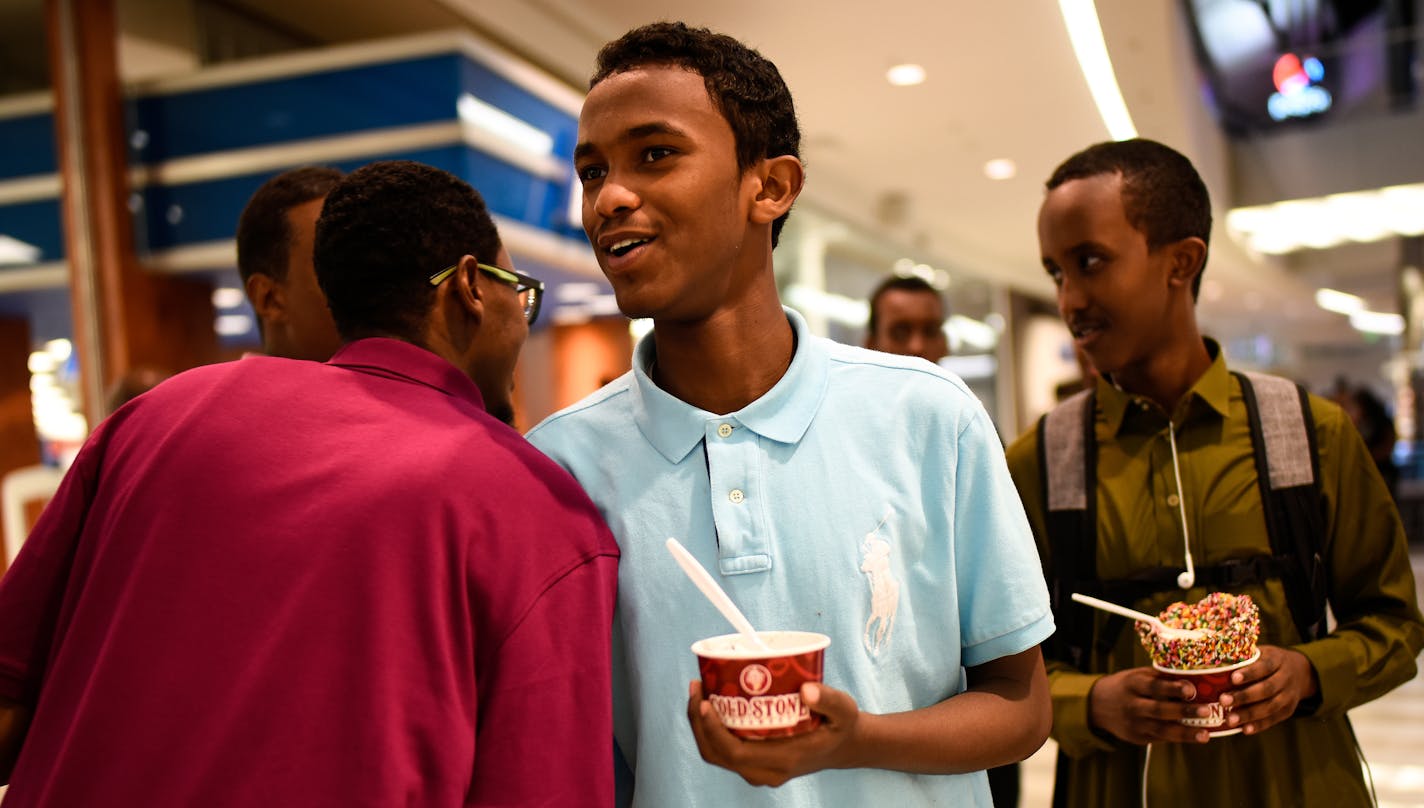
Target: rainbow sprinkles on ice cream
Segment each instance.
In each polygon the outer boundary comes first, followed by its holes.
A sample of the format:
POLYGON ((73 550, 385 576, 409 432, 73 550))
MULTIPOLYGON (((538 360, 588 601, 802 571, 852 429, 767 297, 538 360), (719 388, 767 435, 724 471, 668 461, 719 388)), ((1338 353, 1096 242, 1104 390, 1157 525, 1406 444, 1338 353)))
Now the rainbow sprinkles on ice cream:
POLYGON ((1259 634, 1259 610, 1249 596, 1215 592, 1194 604, 1175 602, 1161 612, 1160 619, 1166 625, 1174 628, 1207 630, 1206 636, 1199 639, 1166 639, 1145 622, 1136 622, 1136 629, 1142 642, 1157 666, 1177 670, 1198 670, 1222 667, 1248 660, 1256 653, 1256 645, 1259 634))

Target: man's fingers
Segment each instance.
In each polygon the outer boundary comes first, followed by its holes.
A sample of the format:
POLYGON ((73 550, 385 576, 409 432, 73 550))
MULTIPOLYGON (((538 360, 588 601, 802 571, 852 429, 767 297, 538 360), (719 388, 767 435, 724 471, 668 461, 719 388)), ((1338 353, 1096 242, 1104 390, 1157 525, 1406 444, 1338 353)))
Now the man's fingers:
POLYGON ((801 699, 811 711, 819 714, 833 724, 846 723, 858 713, 858 705, 848 693, 819 683, 806 683, 801 686, 801 699))

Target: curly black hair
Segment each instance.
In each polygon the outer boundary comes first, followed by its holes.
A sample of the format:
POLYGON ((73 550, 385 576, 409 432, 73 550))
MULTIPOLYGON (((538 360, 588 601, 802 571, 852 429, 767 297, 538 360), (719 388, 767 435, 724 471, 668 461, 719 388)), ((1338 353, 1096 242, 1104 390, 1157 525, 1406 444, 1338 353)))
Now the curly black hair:
POLYGON ((307 166, 283 172, 267 180, 252 195, 240 215, 236 233, 237 261, 239 273, 244 283, 254 274, 264 274, 278 281, 285 281, 292 235, 287 215, 292 208, 326 196, 343 178, 342 172, 332 167, 307 166))
MULTIPOLYGON (((755 50, 729 36, 677 22, 658 22, 634 29, 604 46, 598 54, 595 72, 589 82, 590 90, 608 76, 650 65, 673 66, 702 75, 709 96, 729 124, 734 134, 739 169, 743 172, 764 158, 789 155, 800 159, 800 131, 792 97, 776 66, 755 50)), ((772 224, 772 243, 775 247, 789 211, 772 224)))
POLYGON ((345 341, 381 334, 418 342, 436 294, 428 277, 469 254, 484 262, 492 262, 502 247, 498 232, 481 196, 468 183, 445 171, 413 161, 374 162, 350 174, 327 196, 315 235, 315 266, 318 282, 327 298, 338 332, 345 341))
MULTIPOLYGON (((1070 157, 1057 167, 1045 185, 1050 191, 1069 181, 1105 174, 1121 174, 1123 183, 1122 202, 1128 222, 1146 236, 1149 249, 1153 250, 1189 237, 1197 237, 1209 246, 1212 218, 1209 193, 1199 174, 1188 158, 1166 145, 1147 139, 1132 139, 1121 141, 1098 143, 1070 157)), ((1192 288, 1193 299, 1197 298, 1206 262, 1204 254, 1201 271, 1195 277, 1192 288)))

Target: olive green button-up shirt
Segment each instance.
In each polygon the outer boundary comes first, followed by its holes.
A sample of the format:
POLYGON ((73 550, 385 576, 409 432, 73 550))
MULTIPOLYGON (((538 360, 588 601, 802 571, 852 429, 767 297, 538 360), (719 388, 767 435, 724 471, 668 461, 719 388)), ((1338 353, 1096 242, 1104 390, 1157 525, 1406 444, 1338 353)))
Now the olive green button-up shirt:
MULTIPOLYGON (((1310 659, 1320 682, 1319 702, 1311 715, 1299 715, 1258 735, 1217 738, 1205 745, 1154 744, 1146 776, 1150 805, 1352 806, 1370 805, 1345 713, 1412 678, 1424 636, 1402 525, 1395 507, 1355 427, 1337 405, 1311 395, 1327 521, 1324 554, 1334 629, 1322 640, 1302 644, 1279 580, 1240 587, 1234 594, 1251 594, 1261 611, 1261 643, 1293 648, 1310 659)), ((1168 414, 1154 403, 1098 381, 1094 432, 1098 446, 1096 570, 1102 580, 1122 579, 1152 567, 1184 567, 1184 535, 1177 497, 1182 497, 1193 560, 1197 567, 1271 554, 1245 407, 1238 381, 1229 372, 1217 346, 1207 340, 1215 361, 1170 414, 1181 473, 1180 492, 1174 473, 1168 414)), ((1140 805, 1145 748, 1118 741, 1088 725, 1088 694, 1101 675, 1151 663, 1131 628, 1119 632, 1109 651, 1092 650, 1087 671, 1048 659, 1054 714, 1053 735, 1061 750, 1059 783, 1072 806, 1140 805)), ((1029 430, 1008 448, 1008 464, 1027 511, 1046 570, 1053 547, 1047 536, 1037 431, 1029 430)), ((1127 605, 1155 614, 1175 600, 1196 601, 1210 591, 1199 586, 1191 590, 1172 589, 1127 605)), ((1102 631, 1107 619, 1097 615, 1094 632, 1102 631)))

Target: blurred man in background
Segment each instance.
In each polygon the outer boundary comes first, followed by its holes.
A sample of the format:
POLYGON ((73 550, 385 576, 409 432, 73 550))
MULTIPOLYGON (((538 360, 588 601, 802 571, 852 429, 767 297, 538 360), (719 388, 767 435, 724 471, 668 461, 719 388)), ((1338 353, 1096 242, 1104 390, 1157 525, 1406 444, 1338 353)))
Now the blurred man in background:
POLYGON ((342 172, 328 167, 303 167, 283 172, 266 181, 252 196, 240 216, 236 235, 238 268, 246 294, 256 314, 263 352, 271 356, 319 361, 328 360, 341 343, 313 268, 313 248, 315 227, 327 194, 341 181, 342 172))
POLYGON ((942 295, 931 284, 916 276, 891 276, 882 281, 872 293, 869 303, 870 311, 864 347, 889 353, 921 357, 934 364, 950 353, 944 325, 947 314, 942 295))

